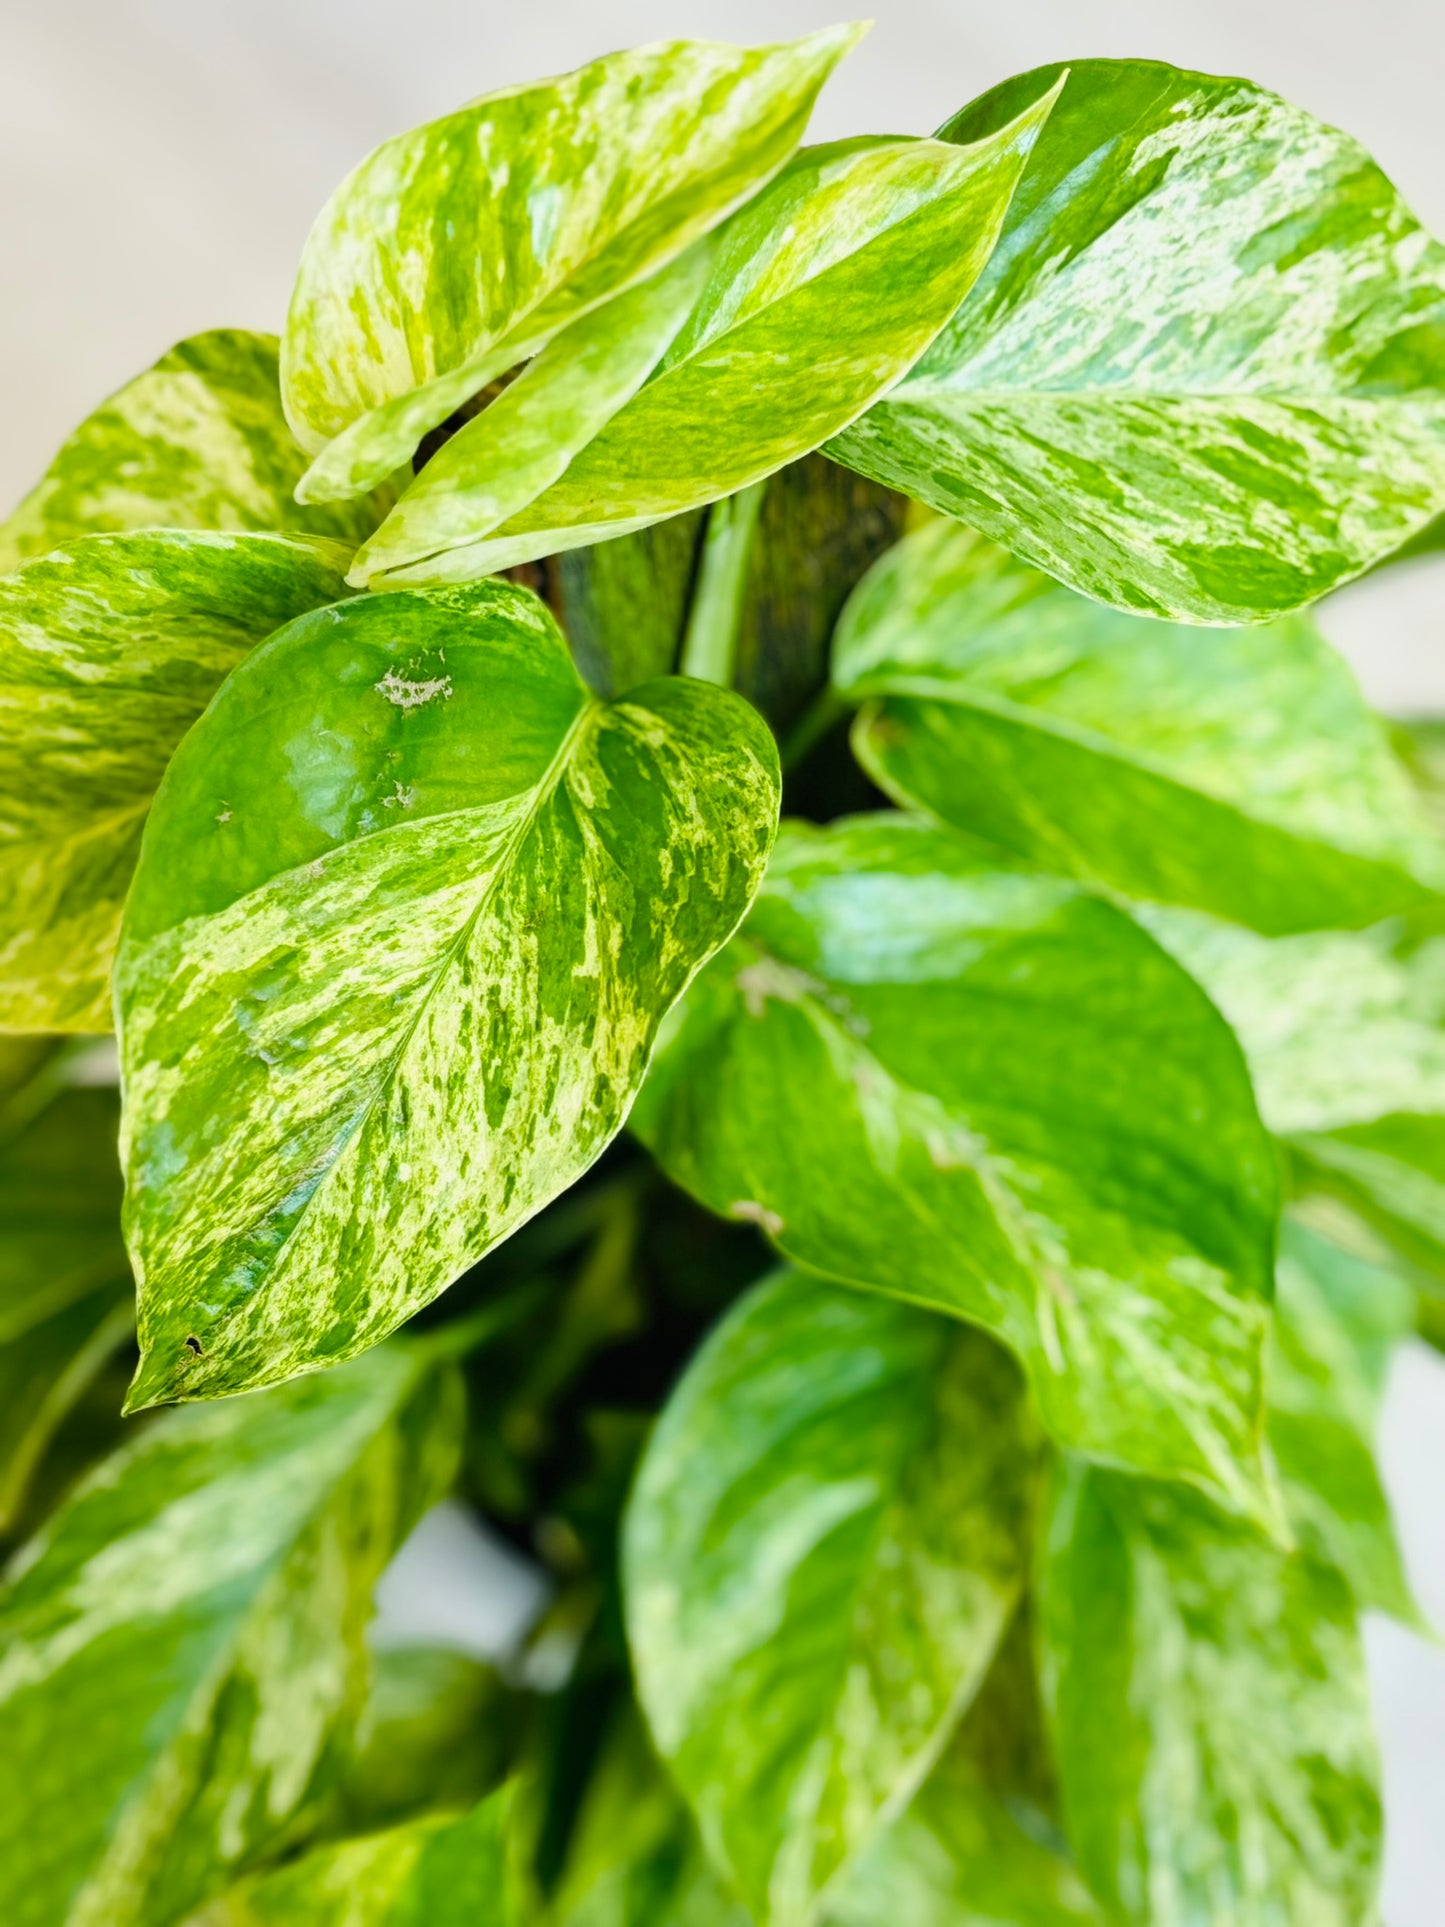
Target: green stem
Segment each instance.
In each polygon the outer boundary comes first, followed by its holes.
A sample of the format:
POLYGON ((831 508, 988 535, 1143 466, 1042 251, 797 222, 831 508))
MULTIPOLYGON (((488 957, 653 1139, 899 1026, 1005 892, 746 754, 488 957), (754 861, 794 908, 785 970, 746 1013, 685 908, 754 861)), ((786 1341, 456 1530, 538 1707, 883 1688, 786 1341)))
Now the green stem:
POLYGON ((714 504, 710 510, 699 567, 698 581, 689 614, 680 663, 681 674, 730 687, 734 672, 752 540, 766 485, 764 480, 714 504))

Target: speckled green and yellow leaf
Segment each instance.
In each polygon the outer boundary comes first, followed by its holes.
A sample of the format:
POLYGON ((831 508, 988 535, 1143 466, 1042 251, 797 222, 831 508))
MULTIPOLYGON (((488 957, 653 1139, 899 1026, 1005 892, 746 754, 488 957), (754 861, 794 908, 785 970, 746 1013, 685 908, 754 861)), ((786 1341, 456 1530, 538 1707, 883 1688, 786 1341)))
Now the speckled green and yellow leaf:
POLYGON ((120 1109, 113 1090, 71 1089, 56 1092, 33 1119, 10 1135, 0 1112, 0 1538, 12 1530, 23 1511, 34 1473, 57 1428, 133 1327, 133 1286, 120 1229, 121 1184, 116 1145, 120 1109))
POLYGON ((84 537, 0 580, 0 1026, 21 1029, 105 1030, 111 1027, 110 973, 122 908, 151 801, 172 751, 231 669, 255 643, 302 612, 345 595, 346 549, 308 537, 154 530, 84 537))
POLYGON ((386 1335, 579 1175, 618 1131, 642 1078, 662 1015, 742 917, 764 867, 779 807, 776 747, 756 713, 732 693, 681 678, 657 680, 606 706, 589 696, 544 605, 508 583, 367 597, 299 619, 246 659, 171 763, 153 812, 127 910, 117 973, 126 1097, 127 1229, 138 1277, 143 1358, 133 1402, 220 1395, 350 1357, 386 1335))
POLYGON ((804 150, 706 248, 712 261, 697 300, 647 381, 572 458, 557 481, 503 521, 470 521, 470 503, 501 501, 494 470, 527 459, 527 376, 449 441, 353 564, 352 580, 463 580, 639 527, 734 493, 815 448, 854 417, 911 366, 987 262, 1020 170, 1054 100, 1046 92, 1006 127, 972 148, 928 141, 860 139, 804 150), (513 408, 496 434, 488 424, 497 407, 513 408))
POLYGON ((564 76, 498 92, 381 145, 336 190, 311 231, 293 293, 281 356, 287 417, 305 448, 318 458, 302 483, 303 499, 320 500, 369 489, 408 461, 423 436, 493 378, 535 354, 562 328, 671 261, 754 194, 785 162, 800 139, 820 86, 863 30, 845 25, 784 44, 745 49, 717 43, 673 41, 608 55, 564 76))
POLYGON ((258 1859, 279 1850, 334 1773, 366 1691, 364 1633, 379 1572, 417 1515, 445 1489, 455 1467, 461 1424, 460 1383, 446 1371, 439 1378, 423 1350, 398 1343, 347 1369, 253 1398, 168 1414, 97 1469, 16 1561, 0 1594, 0 1912, 10 1927, 119 1927, 178 1918, 258 1859))
MULTIPOLYGON (((829 448, 838 458, 967 522, 1075 588, 1136 612, 1201 622, 1251 622, 1300 607, 1390 553, 1445 505, 1445 251, 1421 230, 1384 176, 1355 142, 1253 84, 1137 61, 1075 62, 1011 208, 1001 241, 977 287, 914 370, 829 448)), ((1005 82, 944 126, 941 138, 973 142, 1003 125, 1062 72, 1050 66, 1005 82)))
POLYGON ((669 1174, 711 1207, 760 1224, 787 1256, 842 1279, 949 1311, 995 1332, 1025 1363, 1046 1425, 1061 1442, 1111 1462, 1196 1480, 1259 1509, 1260 1370, 1274 1251, 1275 1161, 1234 1038, 1195 984, 1117 910, 1062 881, 993 868, 944 831, 898 815, 848 819, 823 832, 789 824, 754 910, 738 939, 694 987, 655 1062, 632 1122, 669 1174))
POLYGON ((1445 886, 1445 846, 1429 827, 1408 776, 1346 666, 1303 615, 1255 628, 1211 630, 1122 614, 1077 595, 960 525, 935 519, 882 556, 848 602, 835 639, 833 680, 846 697, 866 701, 853 738, 864 767, 890 795, 1052 872, 1100 882, 1135 896, 1191 904, 1271 932, 1366 922, 1428 900, 1445 886))
POLYGON ((1359 1605, 1386 1611, 1418 1627, 1422 1618, 1411 1594, 1374 1453, 1379 1411, 1391 1352, 1414 1328, 1414 1296, 1407 1285, 1379 1267, 1353 1257, 1301 1223, 1285 1217, 1276 1276, 1276 1310, 1267 1362, 1268 1440, 1280 1473, 1288 1515, 1302 1546, 1343 1573, 1359 1605))
POLYGON ((1393 920, 1360 932, 1318 932, 1271 940, 1192 912, 1147 907, 1135 913, 1200 982, 1231 1024, 1245 1051, 1261 1110, 1269 1127, 1293 1151, 1303 1186, 1332 1193, 1366 1217, 1406 1259, 1445 1286, 1445 935, 1433 934, 1439 919, 1393 920))
POLYGON ((445 551, 464 548, 526 508, 562 477, 572 459, 596 437, 639 390, 681 328, 708 278, 714 243, 705 237, 655 276, 581 317, 560 333, 475 417, 457 430, 427 462, 383 524, 355 558, 354 575, 359 584, 445 551))
POLYGON ((1349 1592, 1339 1576, 1300 1553, 1285 1554, 1193 1492, 1076 1464, 1061 1474, 1042 1563, 1041 1651, 1068 1829, 1083 1870, 1105 1903, 1147 1927, 1193 1927, 1202 1922, 1309 1922, 1311 1927, 1356 1927, 1372 1918, 1380 1849, 1378 1773, 1361 1648, 1349 1592))
POLYGON ((877 1826, 915 1790, 985 1674, 1024 1582, 1038 1451, 1018 1368, 988 1337, 936 1314, 787 1271, 754 1288, 708 1339, 666 1407, 645 1455, 627 1517, 623 1568, 629 1641, 640 1697, 656 1743, 693 1808, 710 1853, 732 1873, 759 1922, 804 1923, 877 1826))
POLYGON ((192 1917, 188 1927, 524 1927, 539 1916, 529 1903, 511 1837, 515 1790, 504 1786, 466 1814, 429 1816, 383 1832, 320 1848, 241 1886, 192 1917))
POLYGON ((379 522, 390 497, 319 506, 299 506, 292 494, 307 461, 286 424, 280 400, 277 338, 238 330, 217 330, 184 340, 108 400, 70 436, 42 479, 0 529, 0 571, 88 534, 152 527, 301 532, 332 538, 354 549, 379 522))

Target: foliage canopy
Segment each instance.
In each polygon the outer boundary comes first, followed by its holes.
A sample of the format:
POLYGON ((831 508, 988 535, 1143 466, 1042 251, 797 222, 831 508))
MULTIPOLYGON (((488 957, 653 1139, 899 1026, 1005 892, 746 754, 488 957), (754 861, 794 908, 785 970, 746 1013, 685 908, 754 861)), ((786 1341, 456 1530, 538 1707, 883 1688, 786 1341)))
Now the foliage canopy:
POLYGON ((482 99, 384 144, 339 186, 310 234, 281 341, 227 330, 184 341, 82 423, 0 533, 0 1525, 0 1916, 16 1927, 873 1927, 873 1923, 1339 1923, 1373 1919, 1382 1820, 1357 1621, 1366 1606, 1418 1623, 1372 1450, 1389 1355, 1408 1331, 1445 1329, 1445 768, 1436 735, 1375 718, 1307 606, 1399 552, 1437 547, 1445 506, 1445 256, 1356 143, 1260 87, 1143 62, 1093 60, 1010 79, 927 137, 800 144, 817 93, 859 29, 758 49, 669 41, 482 99), (500 1671, 441 1650, 371 1651, 372 1589, 414 1521, 453 1493, 548 1566, 551 1603, 500 1671), (120 1094, 94 1035, 116 1028, 120 1094))

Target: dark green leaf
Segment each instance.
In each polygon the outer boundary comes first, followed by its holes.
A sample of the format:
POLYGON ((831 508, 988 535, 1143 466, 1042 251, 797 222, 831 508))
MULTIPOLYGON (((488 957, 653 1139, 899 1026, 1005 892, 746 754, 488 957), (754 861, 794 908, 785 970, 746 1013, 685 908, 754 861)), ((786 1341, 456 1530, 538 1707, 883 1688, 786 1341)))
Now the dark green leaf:
POLYGON ((918 1784, 986 1672, 1024 1580, 1037 1453, 1017 1368, 989 1339, 943 1317, 788 1271, 755 1288, 711 1335, 664 1411, 644 1459, 627 1519, 624 1565, 629 1636, 640 1698, 658 1745, 694 1809, 710 1852, 732 1872, 759 1921, 790 1923, 813 1919, 820 1895, 918 1784))
POLYGON ((545 597, 556 611, 575 658, 589 685, 605 697, 615 697, 646 681, 673 671, 678 665, 705 511, 696 511, 604 543, 566 552, 538 566, 546 574, 545 597))
POLYGON ((502 1780, 517 1723, 517 1707, 495 1669, 452 1649, 435 1645, 384 1649, 375 1656, 370 1697, 359 1722, 354 1753, 338 1789, 338 1810, 348 1833, 361 1833, 392 1824, 426 1811, 458 1810, 471 1804, 502 1780))
POLYGON ((904 499, 814 454, 782 469, 766 483, 745 576, 732 682, 780 731, 793 724, 805 703, 826 684, 829 640, 845 599, 865 570, 899 535, 906 506, 904 499))
POLYGON ((238 330, 217 330, 184 340, 92 414, 65 443, 41 481, 0 529, 0 570, 89 534, 159 527, 231 531, 293 531, 334 538, 353 549, 374 529, 390 498, 314 507, 299 506, 292 495, 306 462, 286 423, 280 400, 277 338, 238 330))
POLYGON ((1025 1363, 1048 1428, 1062 1441, 1110 1460, 1202 1481, 1257 1507, 1261 1356, 1273 1260, 1275 1165, 1235 1041, 1195 984, 1118 911, 1061 881, 989 868, 949 835, 909 817, 853 818, 822 832, 789 825, 745 931, 694 988, 651 1073, 632 1121, 671 1175, 713 1208, 760 1224, 788 1256, 847 1280, 942 1308, 994 1330, 1025 1363))
POLYGON ((1421 1616, 1411 1597, 1374 1455, 1374 1442, 1389 1353, 1413 1328, 1413 1293, 1390 1274, 1347 1254, 1301 1224, 1285 1219, 1277 1275, 1276 1313, 1267 1367, 1268 1439, 1281 1475, 1290 1520, 1305 1548, 1343 1573, 1360 1605, 1376 1607, 1418 1626, 1421 1616))
POLYGON ((400 1539, 453 1474, 460 1426, 460 1387, 449 1374, 438 1379, 423 1351, 397 1344, 348 1369, 253 1398, 166 1415, 95 1472, 16 1561, 0 1603, 0 1912, 10 1927, 173 1921, 253 1860, 281 1848, 333 1774, 366 1690, 364 1631, 376 1578, 400 1539))
MULTIPOLYGON (((838 458, 973 525, 1074 587, 1134 611, 1204 622, 1249 622, 1299 607, 1388 554, 1445 504, 1445 252, 1420 229, 1385 177, 1354 141, 1259 87, 1148 62, 1088 60, 1071 65, 1060 102, 1039 140, 988 269, 928 353, 883 401, 829 447, 838 458)), ((1003 83, 944 126, 941 138, 975 142, 1002 126, 1066 70, 1048 66, 1003 83)))
POLYGON ((665 1011, 743 915, 765 863, 778 809, 777 751, 756 713, 731 693, 683 679, 658 680, 607 706, 588 696, 554 624, 536 599, 502 582, 363 598, 293 623, 244 662, 172 761, 147 830, 117 965, 126 1111, 127 1224, 139 1282, 143 1360, 133 1402, 230 1393, 359 1353, 393 1329, 590 1166, 624 1121, 665 1011))
POLYGON ((113 1091, 67 1090, 52 1099, 36 1120, 0 1146, 0 1538, 11 1530, 22 1513, 31 1479, 54 1432, 133 1327, 133 1288, 120 1231, 121 1186, 116 1147, 119 1111, 113 1091))
POLYGON ((1043 1566, 1041 1643, 1069 1833, 1086 1875, 1104 1900, 1147 1927, 1194 1927, 1203 1922, 1308 1922, 1310 1927, 1355 1927, 1372 1918, 1380 1845, 1380 1804, 1363 1659, 1348 1591, 1337 1575, 1300 1554, 1286 1555, 1188 1490, 1075 1465, 1060 1476, 1043 1566))
POLYGON ((433 1815, 390 1830, 316 1850, 246 1884, 194 1917, 191 1927, 522 1927, 535 1918, 518 1865, 513 1837, 517 1807, 514 1788, 503 1787, 471 1811, 456 1817, 433 1815))
POLYGON ((748 198, 783 165, 801 137, 818 90, 862 30, 838 26, 790 44, 748 49, 676 40, 608 56, 556 79, 501 91, 381 145, 335 191, 311 232, 292 299, 282 353, 287 416, 308 451, 321 454, 302 484, 306 499, 322 500, 372 487, 408 460, 421 438, 494 377, 535 355, 562 329, 671 261, 748 198))
POLYGON ((866 138, 803 150, 723 231, 625 301, 670 315, 679 286, 700 278, 700 291, 644 384, 632 361, 641 323, 613 324, 607 311, 573 326, 616 343, 592 386, 581 371, 593 359, 591 342, 572 348, 569 333, 442 447, 352 565, 354 582, 465 580, 657 521, 741 490, 821 444, 893 383, 926 346, 986 262, 1025 157, 1053 102, 1047 93, 988 141, 970 149, 937 142, 866 138), (548 449, 572 457, 557 480, 535 492, 521 482, 549 465, 548 449), (637 391, 612 413, 608 396, 630 385, 637 391), (526 499, 510 504, 513 481, 526 499))
POLYGON ((154 531, 87 536, 0 579, 0 1022, 26 1029, 107 1030, 112 1022, 110 975, 125 894, 135 865, 145 817, 171 753, 233 666, 264 636, 303 612, 345 595, 346 550, 303 536, 154 531))
POLYGON ((835 645, 834 682, 851 699, 869 698, 853 738, 864 767, 889 794, 1054 872, 1100 881, 1133 895, 1195 905, 1272 932, 1371 920, 1422 901, 1445 884, 1445 849, 1427 827, 1408 778, 1344 663, 1300 615, 1262 628, 1211 631, 1121 614, 1076 595, 972 532, 940 519, 912 534, 875 564, 845 609, 835 645))

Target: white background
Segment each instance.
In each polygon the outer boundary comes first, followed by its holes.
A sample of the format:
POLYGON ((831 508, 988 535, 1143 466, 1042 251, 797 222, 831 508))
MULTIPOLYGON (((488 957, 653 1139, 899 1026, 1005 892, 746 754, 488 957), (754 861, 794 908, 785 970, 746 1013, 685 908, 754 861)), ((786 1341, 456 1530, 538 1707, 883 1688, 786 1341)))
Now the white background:
MULTIPOLYGON (((308 223, 338 179, 378 140, 494 87, 572 66, 608 48, 678 34, 749 40, 784 38, 847 15, 809 0, 596 0, 348 0, 3 0, 0 32, 0 512, 35 479, 70 426, 180 336, 222 324, 277 330, 308 223)), ((925 132, 1001 77, 1049 60, 1135 54, 1253 77, 1361 137, 1436 231, 1445 234, 1445 8, 1436 0, 1086 0, 908 1, 883 6, 873 32, 828 88, 813 127, 823 138, 857 131, 925 132)), ((1371 1661, 1385 1747, 1389 1832, 1386 1897, 1388 1927, 1439 1927, 1445 1920, 1445 1654, 1383 1623, 1370 1628, 1371 1661)), ((1430 563, 1349 593, 1325 612, 1326 625, 1382 706, 1445 712, 1445 564, 1430 563)), ((1383 1452, 1420 1596, 1437 1623, 1445 1626, 1445 1366, 1417 1347, 1402 1357, 1388 1407, 1383 1452)), ((530 1595, 524 1579, 499 1577, 453 1515, 431 1524, 385 1595, 390 1623, 427 1621, 448 1638, 486 1646, 530 1595)))

